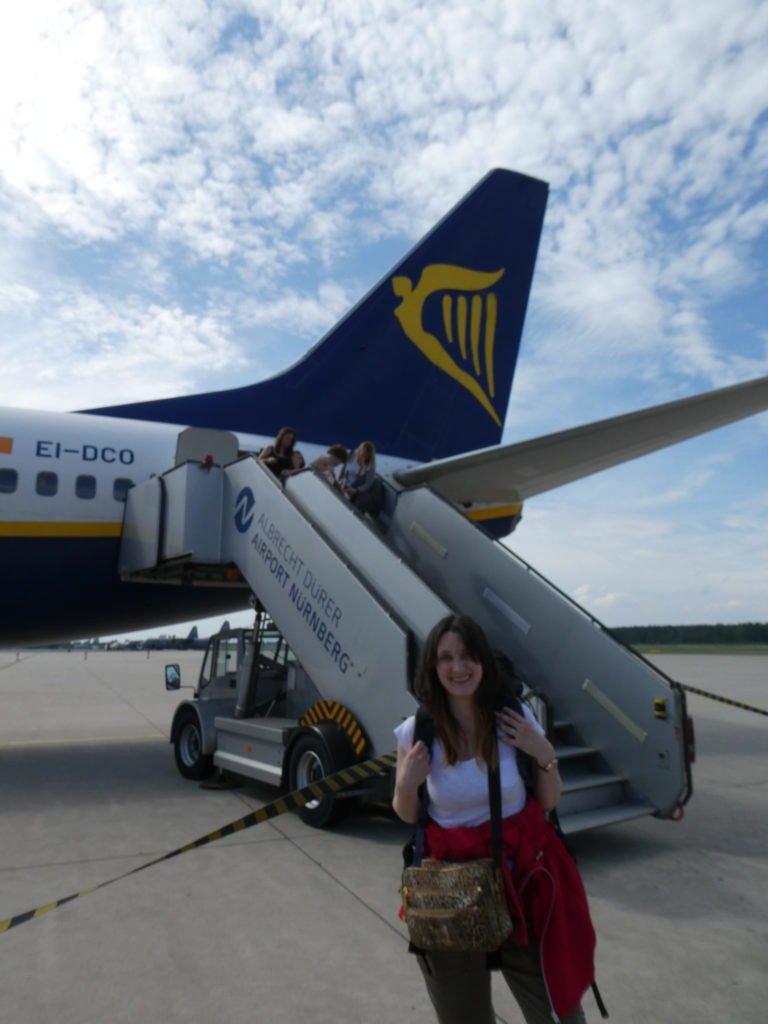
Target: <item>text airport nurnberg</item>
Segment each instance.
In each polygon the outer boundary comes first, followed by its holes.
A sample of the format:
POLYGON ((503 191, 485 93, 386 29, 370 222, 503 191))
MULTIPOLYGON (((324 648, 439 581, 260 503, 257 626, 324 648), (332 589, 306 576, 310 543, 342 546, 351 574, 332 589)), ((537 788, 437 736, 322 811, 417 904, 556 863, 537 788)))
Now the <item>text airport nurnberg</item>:
POLYGON ((342 618, 342 610, 321 584, 277 527, 263 512, 256 523, 259 528, 250 541, 257 555, 284 590, 288 589, 289 599, 306 622, 317 640, 330 656, 343 675, 353 664, 351 657, 343 648, 332 628, 337 630, 342 618))

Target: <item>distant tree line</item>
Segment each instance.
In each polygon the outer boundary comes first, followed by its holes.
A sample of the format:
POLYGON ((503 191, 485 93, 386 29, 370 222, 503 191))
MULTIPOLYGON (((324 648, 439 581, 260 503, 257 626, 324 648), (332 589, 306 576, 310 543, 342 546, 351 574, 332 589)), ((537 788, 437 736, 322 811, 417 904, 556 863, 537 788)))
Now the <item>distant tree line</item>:
POLYGON ((746 623, 725 625, 720 623, 707 625, 658 625, 619 627, 610 631, 627 644, 745 644, 768 643, 768 623, 746 623))

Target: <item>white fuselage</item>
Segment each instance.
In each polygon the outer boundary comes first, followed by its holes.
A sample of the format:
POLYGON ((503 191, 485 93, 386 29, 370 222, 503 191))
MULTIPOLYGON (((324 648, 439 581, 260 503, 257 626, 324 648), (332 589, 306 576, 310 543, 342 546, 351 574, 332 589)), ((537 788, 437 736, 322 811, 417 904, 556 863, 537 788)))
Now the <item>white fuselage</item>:
MULTIPOLYGON (((244 598, 195 587, 198 593, 183 593, 188 588, 156 588, 120 582, 117 572, 117 557, 127 490, 150 476, 160 474, 174 466, 178 436, 184 426, 75 413, 45 412, 8 408, 0 412, 0 538, 3 614, 0 624, 0 643, 37 642, 139 628, 242 607, 244 598)), ((240 450, 256 452, 274 439, 262 435, 238 434, 240 450)), ((405 460, 384 458, 379 460, 377 469, 387 475, 405 464, 405 460)), ((307 462, 325 450, 324 446, 300 443, 299 447, 307 462)))

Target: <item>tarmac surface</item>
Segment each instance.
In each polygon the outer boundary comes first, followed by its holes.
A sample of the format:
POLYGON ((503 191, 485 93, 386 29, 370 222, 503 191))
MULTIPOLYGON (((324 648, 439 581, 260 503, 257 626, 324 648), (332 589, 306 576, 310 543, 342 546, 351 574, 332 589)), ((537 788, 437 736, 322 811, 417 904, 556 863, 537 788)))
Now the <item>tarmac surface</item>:
MULTIPOLYGON (((0 1023, 5 1024, 159 1024, 163 1022, 247 1024, 376 1024, 434 1020, 415 960, 407 955, 405 927, 397 920, 400 849, 411 830, 386 811, 359 810, 330 832, 313 831, 291 813, 145 870, 0 934, 0 1023)), ((101 883, 199 837, 274 799, 275 791, 252 782, 228 791, 204 790, 178 776, 167 735, 177 696, 164 692, 162 665, 168 660, 182 663, 182 682, 194 682, 202 652, 0 652, 0 921, 101 883)), ((764 1024, 768 999, 768 718, 690 694, 698 747, 693 796, 680 823, 643 819, 572 837, 598 933, 597 977, 614 1024, 677 1024, 682 1021, 764 1024)), ((768 710, 768 656, 664 656, 653 658, 672 678, 768 710)), ((522 1019, 501 978, 493 981, 498 1020, 511 1023, 522 1019)), ((589 1022, 601 1020, 589 992, 583 1002, 589 1022)))

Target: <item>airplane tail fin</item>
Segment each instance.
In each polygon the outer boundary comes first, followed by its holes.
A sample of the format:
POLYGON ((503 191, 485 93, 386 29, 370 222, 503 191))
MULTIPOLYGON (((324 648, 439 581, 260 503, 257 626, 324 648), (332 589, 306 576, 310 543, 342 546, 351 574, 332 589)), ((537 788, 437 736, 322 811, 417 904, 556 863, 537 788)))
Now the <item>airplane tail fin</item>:
POLYGON ((423 462, 496 444, 500 440, 516 362, 548 192, 546 183, 511 171, 498 169, 490 172, 405 256, 403 260, 296 364, 271 379, 231 390, 87 410, 92 413, 220 429, 249 434, 274 435, 284 424, 296 429, 300 441, 351 446, 370 439, 381 452, 423 462))

